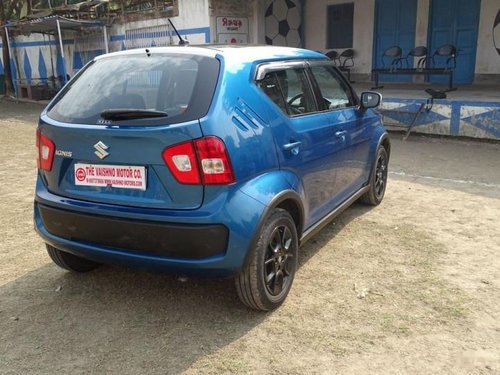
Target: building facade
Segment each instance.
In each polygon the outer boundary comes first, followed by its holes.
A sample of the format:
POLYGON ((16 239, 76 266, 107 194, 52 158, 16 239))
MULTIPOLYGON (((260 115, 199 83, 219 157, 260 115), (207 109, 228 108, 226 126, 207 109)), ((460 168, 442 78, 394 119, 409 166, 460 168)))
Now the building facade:
MULTIPOLYGON (((500 83, 500 3, 496 0, 255 0, 246 1, 242 0, 224 1, 220 0, 179 0, 177 16, 171 18, 181 35, 192 44, 209 43, 240 43, 286 45, 321 51, 354 49, 356 56, 352 71, 358 81, 369 81, 371 69, 380 66, 384 49, 399 44, 405 55, 414 46, 427 46, 430 54, 442 44, 453 44, 458 48, 457 67, 454 80, 459 84, 470 84, 476 82, 500 83)), ((57 74, 62 72, 62 67, 57 71, 58 57, 56 37, 32 35, 16 35, 12 40, 16 79, 40 78, 44 73, 49 75, 53 64, 57 74)), ((111 51, 147 46, 164 45, 176 42, 166 18, 114 23, 108 26, 107 34, 111 51)), ((63 32, 66 70, 70 76, 85 63, 86 57, 104 52, 104 44, 99 34, 78 35, 63 32)), ((422 77, 397 77, 398 80, 420 79, 422 77)), ((0 57, 0 75, 4 69, 0 57)))
MULTIPOLYGON (((340 52, 350 48, 356 52, 351 73, 356 82, 370 82, 372 68, 381 67, 383 53, 389 47, 399 45, 405 56, 413 47, 426 46, 430 57, 440 45, 449 44, 456 46, 458 52, 454 80, 457 85, 488 84, 500 88, 500 0, 177 0, 175 11, 170 18, 182 37, 192 44, 214 43, 219 44, 244 43, 302 47, 323 52, 334 50, 340 52)), ((166 17, 143 17, 140 12, 135 17, 106 24, 105 33, 100 29, 77 33, 69 31, 62 32, 62 47, 58 37, 38 34, 23 35, 18 33, 10 38, 12 50, 11 69, 18 89, 17 96, 25 95, 19 88, 42 84, 55 77, 72 76, 87 62, 95 56, 105 52, 106 39, 109 52, 127 49, 177 44, 179 40, 166 17)), ((435 105, 433 111, 420 118, 417 131, 445 135, 500 139, 500 104, 497 100, 479 103, 473 98, 466 102, 441 101, 435 105)), ((384 105, 393 108, 414 109, 420 106, 419 100, 386 99, 384 105)), ((407 82, 424 82, 425 76, 383 76, 386 81, 407 82)), ((432 76, 427 80, 431 83, 442 83, 446 76, 432 76)), ((3 65, 0 52, 0 77, 3 73, 3 65)), ((410 60, 410 64, 416 64, 418 59, 410 60)))
MULTIPOLYGON (((426 46, 431 54, 442 44, 454 44, 458 50, 456 76, 455 81, 460 84, 470 84, 474 82, 500 82, 500 2, 496 0, 352 0, 354 10, 352 22, 353 36, 351 47, 357 52, 356 63, 354 69, 356 73, 367 79, 372 68, 379 66, 384 49, 394 45, 401 45, 404 54, 415 46, 426 46)), ((346 2, 345 0, 305 1, 305 44, 308 49, 328 50, 328 9, 346 2)))

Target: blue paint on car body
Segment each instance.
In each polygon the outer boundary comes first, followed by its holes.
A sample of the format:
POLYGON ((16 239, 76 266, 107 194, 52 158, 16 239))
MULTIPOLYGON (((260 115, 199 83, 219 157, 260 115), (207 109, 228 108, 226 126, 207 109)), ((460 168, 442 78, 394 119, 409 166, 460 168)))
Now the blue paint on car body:
POLYGON ((273 209, 288 210, 295 221, 299 239, 322 225, 325 220, 368 189, 378 149, 387 136, 377 112, 363 106, 347 81, 323 54, 307 50, 276 47, 208 47, 172 47, 131 50, 100 56, 86 66, 61 91, 41 115, 38 130, 39 163, 34 212, 36 230, 49 245, 58 250, 97 262, 138 266, 204 276, 229 276, 238 274, 246 264, 273 209), (114 174, 123 169, 145 171, 145 175, 126 181, 139 187, 131 188, 114 174), (325 86, 318 79, 322 74, 333 86, 325 86), (148 231, 159 237, 152 239, 148 231))

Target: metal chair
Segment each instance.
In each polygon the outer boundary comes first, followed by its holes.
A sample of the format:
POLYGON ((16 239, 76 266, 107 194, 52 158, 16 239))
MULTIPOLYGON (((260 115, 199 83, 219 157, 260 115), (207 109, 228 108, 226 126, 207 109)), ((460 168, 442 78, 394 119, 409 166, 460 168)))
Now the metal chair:
POLYGON ((388 48, 383 52, 382 59, 382 66, 384 70, 386 67, 386 59, 390 59, 390 70, 393 70, 397 68, 401 68, 402 55, 402 51, 401 47, 397 46, 393 46, 388 48))
POLYGON ((347 73, 347 77, 349 82, 351 83, 355 83, 355 82, 351 80, 350 73, 351 68, 354 67, 354 61, 355 51, 352 49, 346 49, 339 55, 338 59, 340 64, 339 65, 339 69, 342 71, 347 73))
POLYGON ((325 54, 329 59, 333 61, 336 66, 340 66, 341 64, 339 57, 339 53, 337 51, 333 50, 326 52, 325 54))
POLYGON ((421 70, 425 68, 426 63, 427 59, 427 55, 428 51, 427 47, 423 46, 417 46, 419 47, 412 48, 405 58, 404 58, 406 65, 407 68, 412 68, 414 64, 410 65, 410 58, 419 58, 417 64, 417 69, 421 70))
POLYGON ((445 44, 436 49, 431 58, 433 68, 437 68, 436 67, 435 57, 447 57, 446 62, 446 66, 441 68, 452 70, 456 68, 456 60, 457 50, 455 46, 450 44, 445 44))
POLYGON ((343 68, 349 68, 354 66, 354 61, 353 59, 355 55, 355 53, 353 49, 345 49, 339 56, 339 60, 341 61, 341 65, 339 65, 343 68))

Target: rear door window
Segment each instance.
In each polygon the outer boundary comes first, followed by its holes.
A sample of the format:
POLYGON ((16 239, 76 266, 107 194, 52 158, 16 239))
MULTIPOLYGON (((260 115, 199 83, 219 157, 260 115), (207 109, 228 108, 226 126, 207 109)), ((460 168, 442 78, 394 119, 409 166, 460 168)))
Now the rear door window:
POLYGON ((260 81, 259 85, 266 95, 282 109, 282 111, 291 116, 301 115, 317 111, 317 106, 304 68, 291 68, 271 72, 266 75, 264 79, 260 81))
POLYGON ((63 122, 97 124, 101 118, 101 114, 106 111, 127 110, 163 111, 169 117, 125 120, 134 124, 174 123, 188 121, 203 117, 208 111, 219 75, 219 62, 214 58, 193 55, 167 54, 141 55, 121 55, 100 59, 92 63, 73 81, 67 86, 62 94, 48 111, 49 117, 63 122))

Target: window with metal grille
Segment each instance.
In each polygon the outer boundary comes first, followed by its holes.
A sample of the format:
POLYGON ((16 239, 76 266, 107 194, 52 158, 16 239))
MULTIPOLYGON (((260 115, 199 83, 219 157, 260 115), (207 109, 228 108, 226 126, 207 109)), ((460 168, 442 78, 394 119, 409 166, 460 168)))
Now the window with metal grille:
POLYGON ((127 49, 152 47, 159 46, 166 46, 174 44, 174 38, 175 34, 170 25, 167 24, 161 25, 145 27, 127 30, 125 32, 125 46, 127 49))

